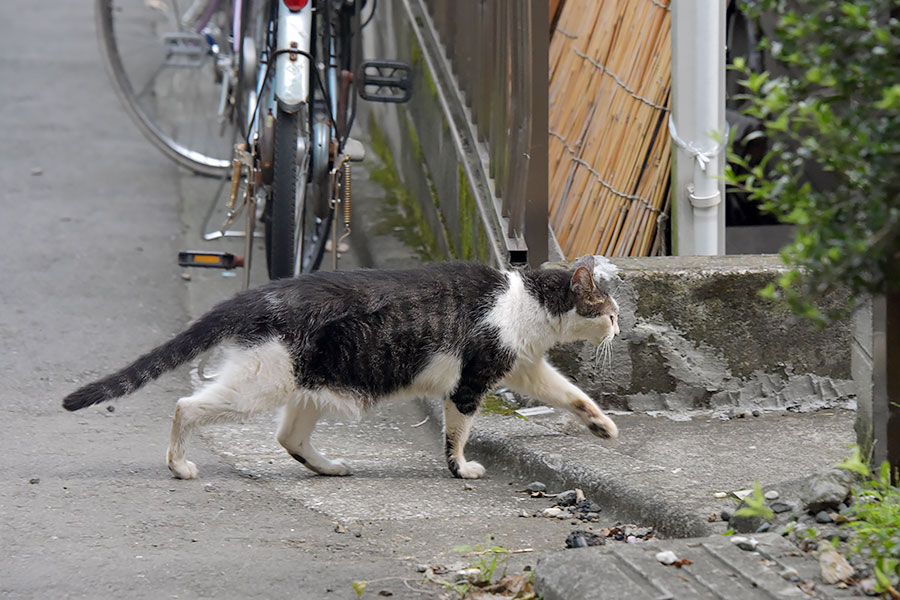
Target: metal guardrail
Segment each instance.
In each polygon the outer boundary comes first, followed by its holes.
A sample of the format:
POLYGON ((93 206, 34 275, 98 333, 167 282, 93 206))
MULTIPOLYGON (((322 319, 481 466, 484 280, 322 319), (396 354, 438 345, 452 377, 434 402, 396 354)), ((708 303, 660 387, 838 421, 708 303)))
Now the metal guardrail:
POLYGON ((526 262, 535 267, 548 259, 548 92, 549 20, 549 0, 423 0, 432 19, 466 105, 479 142, 487 152, 489 174, 493 183, 494 203, 504 229, 511 263, 526 262))

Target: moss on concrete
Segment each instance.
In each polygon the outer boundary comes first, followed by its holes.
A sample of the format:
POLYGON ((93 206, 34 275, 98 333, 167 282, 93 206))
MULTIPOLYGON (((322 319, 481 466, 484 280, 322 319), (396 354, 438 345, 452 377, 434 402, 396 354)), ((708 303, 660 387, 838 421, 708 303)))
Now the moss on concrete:
MULTIPOLYGON (((413 194, 402 182, 384 133, 378 125, 376 119, 370 119, 370 147, 382 164, 371 169, 370 175, 372 180, 382 186, 386 193, 385 202, 377 228, 380 233, 392 233, 414 250, 419 258, 424 261, 439 261, 444 259, 437 236, 428 222, 413 194)), ((414 134, 414 130, 407 128, 414 134)))

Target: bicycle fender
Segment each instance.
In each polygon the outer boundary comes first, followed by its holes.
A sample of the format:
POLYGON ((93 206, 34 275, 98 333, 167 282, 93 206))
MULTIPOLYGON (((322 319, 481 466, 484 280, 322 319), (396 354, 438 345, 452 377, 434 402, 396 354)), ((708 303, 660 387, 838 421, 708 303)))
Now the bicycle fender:
POLYGON ((279 52, 287 51, 277 55, 273 85, 274 93, 280 107, 287 112, 294 112, 309 100, 310 64, 308 57, 288 51, 299 50, 309 54, 311 45, 312 19, 312 2, 307 3, 299 12, 291 12, 279 2, 276 45, 279 52))

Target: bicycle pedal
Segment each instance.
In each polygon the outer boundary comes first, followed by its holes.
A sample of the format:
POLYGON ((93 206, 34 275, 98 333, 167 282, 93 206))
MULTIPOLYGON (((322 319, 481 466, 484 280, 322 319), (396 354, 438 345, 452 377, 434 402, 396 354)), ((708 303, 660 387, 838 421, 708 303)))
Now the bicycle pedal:
POLYGON ((166 56, 165 60, 166 66, 192 68, 201 67, 204 62, 209 49, 209 44, 205 36, 196 33, 186 32, 172 32, 163 35, 163 41, 166 51, 166 56))
POLYGON ((411 66, 399 61, 366 61, 361 65, 355 81, 358 87, 359 96, 365 100, 374 102, 395 103, 405 103, 411 98, 413 82, 411 66))
POLYGON ((179 266, 186 267, 218 268, 228 270, 244 266, 244 258, 227 252, 203 252, 181 251, 178 256, 178 260, 179 266))

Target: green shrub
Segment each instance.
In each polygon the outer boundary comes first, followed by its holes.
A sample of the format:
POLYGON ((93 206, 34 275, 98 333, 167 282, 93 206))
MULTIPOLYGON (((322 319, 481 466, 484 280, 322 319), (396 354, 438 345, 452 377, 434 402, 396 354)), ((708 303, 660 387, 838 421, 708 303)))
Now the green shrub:
POLYGON ((764 291, 772 298, 784 298, 795 311, 821 321, 839 313, 822 315, 812 301, 839 285, 847 285, 852 294, 900 292, 900 19, 896 0, 859 0, 848 3, 834 0, 757 0, 743 3, 741 8, 753 18, 765 13, 778 15, 773 37, 763 40, 762 48, 783 65, 785 74, 751 73, 742 59, 736 59, 732 68, 743 73, 745 113, 763 121, 770 150, 761 163, 754 165, 732 151, 725 177, 731 186, 759 202, 762 209, 797 227, 796 239, 782 251, 783 260, 794 269, 764 291))

